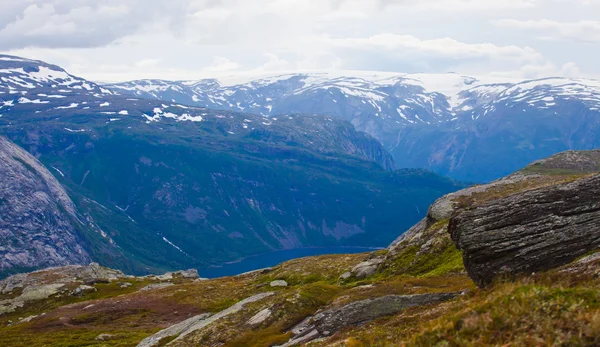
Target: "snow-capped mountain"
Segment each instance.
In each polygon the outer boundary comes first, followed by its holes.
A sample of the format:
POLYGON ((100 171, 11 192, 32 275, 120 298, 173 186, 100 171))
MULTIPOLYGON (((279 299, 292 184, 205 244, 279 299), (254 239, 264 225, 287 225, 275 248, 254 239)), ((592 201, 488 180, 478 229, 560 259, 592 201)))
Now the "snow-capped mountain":
POLYGON ((241 111, 270 116, 285 113, 321 113, 335 115, 358 122, 367 118, 387 119, 402 126, 418 124, 435 124, 449 122, 466 115, 476 118, 486 115, 502 104, 526 102, 532 107, 551 107, 556 105, 555 99, 580 101, 593 110, 600 106, 600 81, 587 79, 551 78, 523 81, 508 78, 470 77, 453 73, 443 74, 407 74, 356 72, 342 73, 322 73, 286 74, 250 80, 227 78, 190 81, 143 80, 105 85, 105 87, 117 93, 157 99, 210 108, 241 111))
MULTIPOLYGON (((0 55, 0 95, 4 94, 15 95, 23 95, 26 99, 30 91, 34 90, 38 92, 42 90, 47 90, 53 94, 85 94, 98 96, 105 95, 111 95, 112 92, 94 83, 78 77, 69 74, 60 67, 40 61, 5 55, 0 55)), ((42 101, 37 96, 48 99, 48 95, 32 95, 31 99, 42 101)))
POLYGON ((378 139, 393 155, 399 167, 423 167, 461 179, 479 181, 497 178, 516 170, 527 163, 562 150, 592 148, 600 145, 600 136, 586 135, 584 139, 577 138, 582 131, 592 131, 600 107, 600 81, 588 79, 552 78, 522 81, 517 79, 464 76, 456 73, 440 74, 405 74, 362 72, 322 73, 288 74, 257 78, 225 78, 195 81, 164 81, 148 80, 106 85, 112 92, 211 108, 250 112, 270 117, 291 113, 323 114, 348 120, 359 130, 364 131, 378 139), (481 153, 482 148, 491 151, 504 150, 508 147, 514 154, 507 154, 510 163, 504 166, 496 165, 489 152, 481 153))
POLYGON ((341 116, 345 118, 354 118, 349 114, 389 119, 399 124, 406 125, 422 123, 430 124, 448 121, 455 117, 462 100, 460 93, 477 85, 492 82, 488 79, 481 80, 456 74, 405 74, 357 72, 350 72, 354 75, 330 73, 286 74, 250 80, 227 78, 189 81, 142 80, 106 85, 106 87, 118 93, 158 99, 216 109, 224 109, 249 112, 265 115, 274 115, 282 113, 313 113, 318 112, 341 116), (309 98, 314 101, 307 104, 305 98, 309 98))
MULTIPOLYGON (((99 85, 71 75, 57 66, 16 57, 0 56, 0 116, 28 112, 48 118, 80 113, 97 116, 107 124, 135 120, 160 127, 164 122, 191 123, 206 127, 217 121, 220 131, 227 136, 248 136, 252 131, 299 126, 307 133, 304 143, 312 144, 320 151, 326 151, 322 143, 339 148, 334 141, 323 141, 330 130, 314 122, 315 129, 306 128, 294 114, 319 114, 351 122, 357 130, 366 132, 379 140, 392 155, 399 168, 426 168, 461 180, 478 181, 492 180, 516 170, 530 162, 564 150, 600 147, 599 125, 600 113, 600 81, 587 79, 552 78, 524 81, 503 78, 473 77, 453 73, 443 74, 405 74, 370 72, 306 73, 279 74, 272 76, 240 76, 192 81, 143 80, 115 84, 99 85)), ((374 157, 385 158, 378 152, 374 157)), ((390 161, 384 160, 386 168, 390 161)))

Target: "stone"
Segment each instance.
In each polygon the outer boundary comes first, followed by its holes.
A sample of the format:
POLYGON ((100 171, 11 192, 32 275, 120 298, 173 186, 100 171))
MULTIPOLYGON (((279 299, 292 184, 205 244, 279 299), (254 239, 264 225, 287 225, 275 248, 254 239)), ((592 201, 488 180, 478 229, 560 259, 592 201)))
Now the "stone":
POLYGON ((489 286, 496 277, 525 274, 552 269, 568 264, 583 255, 600 248, 600 174, 568 183, 540 188, 515 194, 481 204, 459 212, 450 220, 449 231, 456 245, 463 253, 463 258, 468 274, 479 287, 489 286))
POLYGON ((380 265, 384 262, 384 258, 374 258, 361 263, 360 263, 353 268, 351 272, 357 279, 364 279, 373 275, 376 273, 380 265))
POLYGON ((288 285, 288 283, 286 281, 282 280, 274 280, 276 281, 272 281, 270 284, 271 287, 287 287, 288 285))
POLYGON ((344 280, 346 280, 352 277, 352 273, 351 272, 347 272, 343 274, 342 274, 339 279, 343 281, 344 280))
POLYGON ((132 283, 126 282, 120 282, 116 284, 121 288, 127 288, 132 286, 132 283))
POLYGON ((0 301, 0 315, 13 312, 17 309, 22 307, 28 302, 32 301, 36 301, 46 299, 54 295, 59 293, 60 290, 64 288, 64 283, 55 283, 57 284, 52 284, 33 286, 26 287, 21 295, 13 299, 4 300, 0 301))
POLYGON ((103 334, 98 335, 95 339, 97 341, 107 341, 114 340, 118 338, 116 335, 108 334, 103 333, 103 334))
POLYGON ((401 296, 393 295, 364 300, 356 302, 337 308, 326 310, 306 319, 294 327, 291 331, 293 335, 292 339, 281 347, 287 347, 305 343, 316 339, 330 336, 344 328, 363 324, 381 317, 393 315, 411 307, 435 304, 450 300, 462 294, 460 293, 440 293, 438 294, 428 294, 401 296))
POLYGON ((272 313, 272 312, 269 308, 265 308, 259 312, 254 316, 248 320, 247 324, 253 326, 258 325, 264 322, 269 318, 271 317, 272 313))
POLYGON ((226 309, 214 315, 206 314, 199 315, 188 319, 163 330, 145 339, 138 344, 138 347, 149 347, 158 346, 163 339, 178 336, 173 342, 180 340, 192 333, 208 326, 220 319, 238 312, 244 308, 247 304, 259 301, 276 294, 272 292, 268 292, 266 293, 261 293, 245 299, 226 309))
POLYGON ((71 295, 76 296, 84 296, 87 294, 92 293, 97 291, 97 289, 91 286, 85 285, 79 285, 71 294, 71 295))
POLYGON ((184 270, 176 272, 176 273, 184 278, 189 279, 199 279, 200 276, 199 275, 198 270, 194 269, 190 269, 188 270, 184 270))
POLYGON ((151 284, 144 287, 139 290, 140 291, 147 291, 151 290, 160 289, 172 286, 175 284, 171 283, 154 283, 156 284, 151 284))

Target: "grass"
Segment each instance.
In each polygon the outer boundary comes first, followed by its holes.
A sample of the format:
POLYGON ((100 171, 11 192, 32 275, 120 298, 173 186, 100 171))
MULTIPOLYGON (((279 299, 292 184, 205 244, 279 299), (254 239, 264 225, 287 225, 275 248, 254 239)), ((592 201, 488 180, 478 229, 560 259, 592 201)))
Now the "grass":
POLYGON ((551 346, 555 345, 588 346, 600 344, 600 294, 597 289, 584 286, 573 287, 551 286, 522 283, 504 283, 481 296, 464 303, 464 308, 453 314, 449 314, 426 325, 421 332, 411 339, 407 345, 422 346, 433 346, 444 342, 454 346, 511 345, 519 345, 523 346, 542 345, 551 346))
POLYGON ((292 334, 290 333, 283 333, 275 327, 271 327, 262 330, 243 332, 241 336, 225 344, 226 347, 268 347, 283 344, 291 338, 292 334))

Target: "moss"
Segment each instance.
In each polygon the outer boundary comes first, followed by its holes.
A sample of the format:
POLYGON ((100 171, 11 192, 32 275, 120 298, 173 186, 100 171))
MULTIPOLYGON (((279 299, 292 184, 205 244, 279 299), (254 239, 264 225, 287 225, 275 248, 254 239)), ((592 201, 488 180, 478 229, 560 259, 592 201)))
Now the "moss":
POLYGON ((464 266, 462 256, 462 252, 458 250, 450 238, 446 234, 434 245, 432 249, 425 251, 421 251, 421 246, 408 246, 399 253, 387 264, 385 269, 380 276, 386 277, 395 274, 402 274, 419 277, 442 276, 451 273, 459 273, 464 271, 464 266))
POLYGON ((284 344, 286 342, 292 337, 292 333, 285 333, 280 331, 275 327, 271 327, 266 329, 242 333, 242 336, 225 344, 226 347, 267 347, 284 344))
POLYGON ((0 330, 0 340, 3 346, 18 347, 46 346, 59 347, 92 346, 130 347, 135 346, 143 339, 155 331, 108 330, 94 329, 76 329, 63 327, 59 330, 43 333, 44 334, 37 333, 27 326, 23 325, 0 330), (115 339, 108 341, 97 341, 96 337, 103 333, 108 334, 115 335, 115 339))
POLYGON ((600 294, 595 288, 577 287, 570 288, 552 287, 537 284, 505 283, 479 297, 463 302, 457 312, 448 314, 423 326, 421 333, 411 338, 408 345, 421 346, 436 345, 445 341, 452 341, 452 345, 468 346, 497 345, 598 345, 600 341, 600 294))

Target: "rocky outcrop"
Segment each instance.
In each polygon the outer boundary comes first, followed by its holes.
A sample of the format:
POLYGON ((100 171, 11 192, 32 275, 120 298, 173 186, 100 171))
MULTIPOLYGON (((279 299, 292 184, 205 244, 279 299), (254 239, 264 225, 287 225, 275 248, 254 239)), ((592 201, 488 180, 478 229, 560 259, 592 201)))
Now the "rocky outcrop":
POLYGON ((87 264, 92 260, 82 245, 82 241, 77 229, 81 226, 77 220, 75 206, 55 177, 36 159, 24 150, 0 136, 0 276, 24 269, 33 269, 71 264, 87 264))
POLYGON ((206 314, 202 314, 188 319, 161 331, 145 339, 137 345, 140 347, 149 347, 161 345, 161 340, 171 337, 177 336, 177 338, 167 345, 171 346, 172 345, 177 346, 187 336, 210 325, 218 320, 238 312, 244 308, 248 304, 259 301, 275 294, 276 293, 271 292, 261 293, 245 299, 226 309, 214 315, 206 314))
POLYGON ((527 166, 523 171, 526 172, 537 172, 541 173, 548 172, 567 172, 588 173, 592 173, 600 171, 600 150, 592 150, 588 151, 568 151, 557 154, 545 159, 537 161, 527 166))
POLYGON ((486 286, 499 276, 534 272, 555 268, 566 264, 587 253, 600 247, 600 174, 592 177, 583 178, 571 183, 566 183, 532 190, 489 201, 461 211, 450 220, 449 229, 452 238, 463 253, 464 263, 470 277, 480 286, 486 286))
POLYGON ((336 332, 346 327, 360 325, 381 317, 393 315, 411 307, 421 306, 440 303, 457 297, 461 293, 442 293, 438 294, 430 294, 401 296, 393 295, 387 296, 355 302, 339 308, 334 308, 318 313, 314 317, 310 317, 305 320, 292 329, 294 336, 290 341, 283 345, 284 347, 293 346, 311 341, 319 338, 328 337, 332 335, 336 332))

